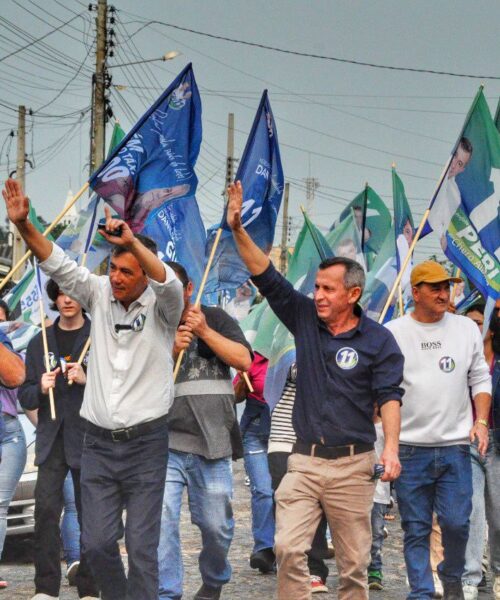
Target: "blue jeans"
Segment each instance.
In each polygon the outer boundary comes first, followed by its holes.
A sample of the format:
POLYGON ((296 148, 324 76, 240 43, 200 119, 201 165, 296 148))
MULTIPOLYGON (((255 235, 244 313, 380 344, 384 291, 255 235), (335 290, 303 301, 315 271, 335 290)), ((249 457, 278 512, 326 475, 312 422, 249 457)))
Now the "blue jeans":
POLYGON ((268 441, 268 436, 259 432, 260 425, 257 421, 261 418, 256 416, 248 425, 243 434, 244 462, 246 471, 250 480, 252 523, 252 531, 254 542, 253 552, 273 547, 275 528, 273 491, 267 455, 268 441))
POLYGON ((500 453, 495 449, 493 434, 490 430, 489 445, 485 457, 479 456, 476 443, 471 448, 473 491, 473 506, 470 521, 470 533, 466 551, 466 562, 462 580, 464 584, 478 586, 482 576, 481 565, 485 542, 486 522, 488 523, 491 567, 494 575, 500 575, 500 453))
POLYGON ((61 533, 63 548, 64 559, 68 567, 73 563, 80 560, 80 528, 78 520, 78 516, 75 499, 74 487, 71 473, 69 472, 64 482, 63 492, 64 502, 64 511, 61 526, 61 533))
POLYGON ((382 571, 382 548, 384 540, 384 529, 385 521, 384 517, 387 510, 387 505, 375 502, 374 502, 371 515, 372 540, 371 553, 371 562, 368 568, 369 571, 374 570, 382 571))
POLYGON ((162 513, 160 541, 158 548, 159 576, 159 599, 179 600, 182 596, 183 582, 183 568, 179 528, 183 489, 187 487, 189 508, 192 522, 200 528, 202 539, 202 549, 199 556, 199 566, 203 582, 211 587, 218 587, 228 582, 231 576, 231 568, 227 558, 234 531, 234 524, 232 506, 232 471, 231 458, 208 460, 198 455, 179 452, 171 450, 169 454, 162 513))
POLYGON ((25 466, 27 453, 25 435, 21 424, 17 418, 6 414, 3 415, 4 427, 4 432, 1 444, 0 481, 0 557, 2 553, 6 534, 7 524, 7 515, 8 509, 16 488, 25 466))
POLYGON ((436 513, 442 532, 442 540, 444 551, 444 560, 438 567, 438 573, 441 580, 448 583, 461 581, 465 563, 465 551, 469 530, 469 518, 472 507, 472 480, 470 450, 468 445, 456 445, 444 447, 425 447, 401 445, 399 451, 402 473, 395 483, 404 537, 404 554, 411 592, 406 598, 420 600, 433 598, 434 588, 430 563, 430 538, 433 509, 436 513))

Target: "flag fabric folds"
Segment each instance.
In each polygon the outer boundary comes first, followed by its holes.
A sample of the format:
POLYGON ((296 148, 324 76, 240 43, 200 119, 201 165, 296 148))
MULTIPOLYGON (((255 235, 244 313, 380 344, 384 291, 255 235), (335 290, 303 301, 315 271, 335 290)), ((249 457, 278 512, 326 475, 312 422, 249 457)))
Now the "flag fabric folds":
POLYGON ((494 123, 482 90, 480 89, 469 112, 464 128, 455 147, 443 182, 432 200, 428 224, 439 235, 442 248, 448 258, 464 272, 485 298, 490 297, 496 300, 500 295, 500 134, 494 123))
MULTIPOLYGON (((396 252, 397 273, 400 272, 408 254, 415 233, 413 217, 407 200, 403 183, 397 174, 394 166, 392 172, 393 205, 396 252)), ((406 298, 409 298, 411 292, 409 288, 410 282, 410 275, 412 267, 412 260, 411 257, 401 278, 401 287, 406 298)))
MULTIPOLYGON (((284 178, 280 155, 276 126, 266 89, 263 94, 235 178, 242 182, 244 196, 243 200, 242 217, 243 225, 256 244, 267 254, 271 252, 276 222, 281 202, 284 184, 284 178)), ((226 223, 226 209, 219 225, 209 228, 205 257, 210 255, 217 231, 220 226, 223 230, 216 251, 205 289, 206 293, 239 287, 248 278, 249 274, 236 249, 231 232, 226 223)))

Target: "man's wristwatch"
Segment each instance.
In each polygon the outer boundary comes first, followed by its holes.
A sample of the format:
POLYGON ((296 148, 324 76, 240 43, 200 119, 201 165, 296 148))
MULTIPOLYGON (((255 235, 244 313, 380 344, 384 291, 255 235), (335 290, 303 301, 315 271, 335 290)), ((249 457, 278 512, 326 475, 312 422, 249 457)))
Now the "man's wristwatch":
POLYGON ((483 425, 488 428, 488 421, 485 419, 476 419, 476 424, 479 424, 483 425))

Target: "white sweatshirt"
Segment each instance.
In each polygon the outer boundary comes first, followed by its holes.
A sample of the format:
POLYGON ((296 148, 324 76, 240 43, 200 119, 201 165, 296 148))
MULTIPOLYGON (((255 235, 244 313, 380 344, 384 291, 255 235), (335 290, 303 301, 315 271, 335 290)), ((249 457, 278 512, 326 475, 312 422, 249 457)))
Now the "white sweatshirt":
POLYGON ((420 446, 444 446, 470 443, 469 435, 473 420, 471 398, 481 392, 491 393, 491 378, 484 356, 482 339, 477 326, 470 318, 446 313, 438 323, 420 323, 408 314, 385 325, 393 334, 405 358, 404 375, 402 386, 405 390, 401 412, 401 443, 420 446))

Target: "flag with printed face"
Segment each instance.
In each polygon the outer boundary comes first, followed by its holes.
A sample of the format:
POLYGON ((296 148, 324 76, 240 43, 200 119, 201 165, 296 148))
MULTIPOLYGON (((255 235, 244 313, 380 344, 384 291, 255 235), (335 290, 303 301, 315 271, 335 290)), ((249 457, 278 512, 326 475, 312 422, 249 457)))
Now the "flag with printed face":
MULTIPOLYGON (((268 255, 271 251, 274 237, 275 227, 283 193, 284 179, 275 122, 266 90, 263 94, 236 176, 242 183, 244 197, 241 216, 243 225, 256 244, 268 255)), ((209 229, 205 255, 209 257, 219 226, 223 230, 215 254, 205 289, 206 293, 239 287, 250 275, 236 249, 231 232, 226 222, 226 208, 220 223, 209 229)))
POLYGON ((358 226, 357 217, 355 210, 351 208, 348 215, 332 230, 327 234, 325 239, 328 244, 331 253, 335 256, 349 258, 359 263, 366 272, 365 254, 363 254, 361 240, 361 232, 358 226))
POLYGON ((364 190, 353 199, 341 213, 336 222, 332 225, 331 230, 338 226, 344 220, 349 217, 352 211, 354 212, 355 222, 361 242, 361 243, 369 268, 375 256, 379 252, 391 226, 391 216, 389 211, 382 200, 371 187, 367 184, 364 190))
POLYGON ((439 235, 441 245, 447 257, 464 272, 467 277, 481 292, 484 297, 500 298, 500 134, 494 123, 482 90, 480 89, 469 112, 462 132, 451 156, 446 174, 431 203, 427 232, 431 229, 439 235))
MULTIPOLYGON (((399 274, 407 256, 415 234, 414 223, 410 207, 406 197, 404 186, 396 171, 395 167, 392 167, 392 176, 393 202, 397 269, 399 274)), ((401 286, 404 295, 407 299, 411 295, 410 284, 410 274, 413 266, 411 257, 401 279, 401 286)))

